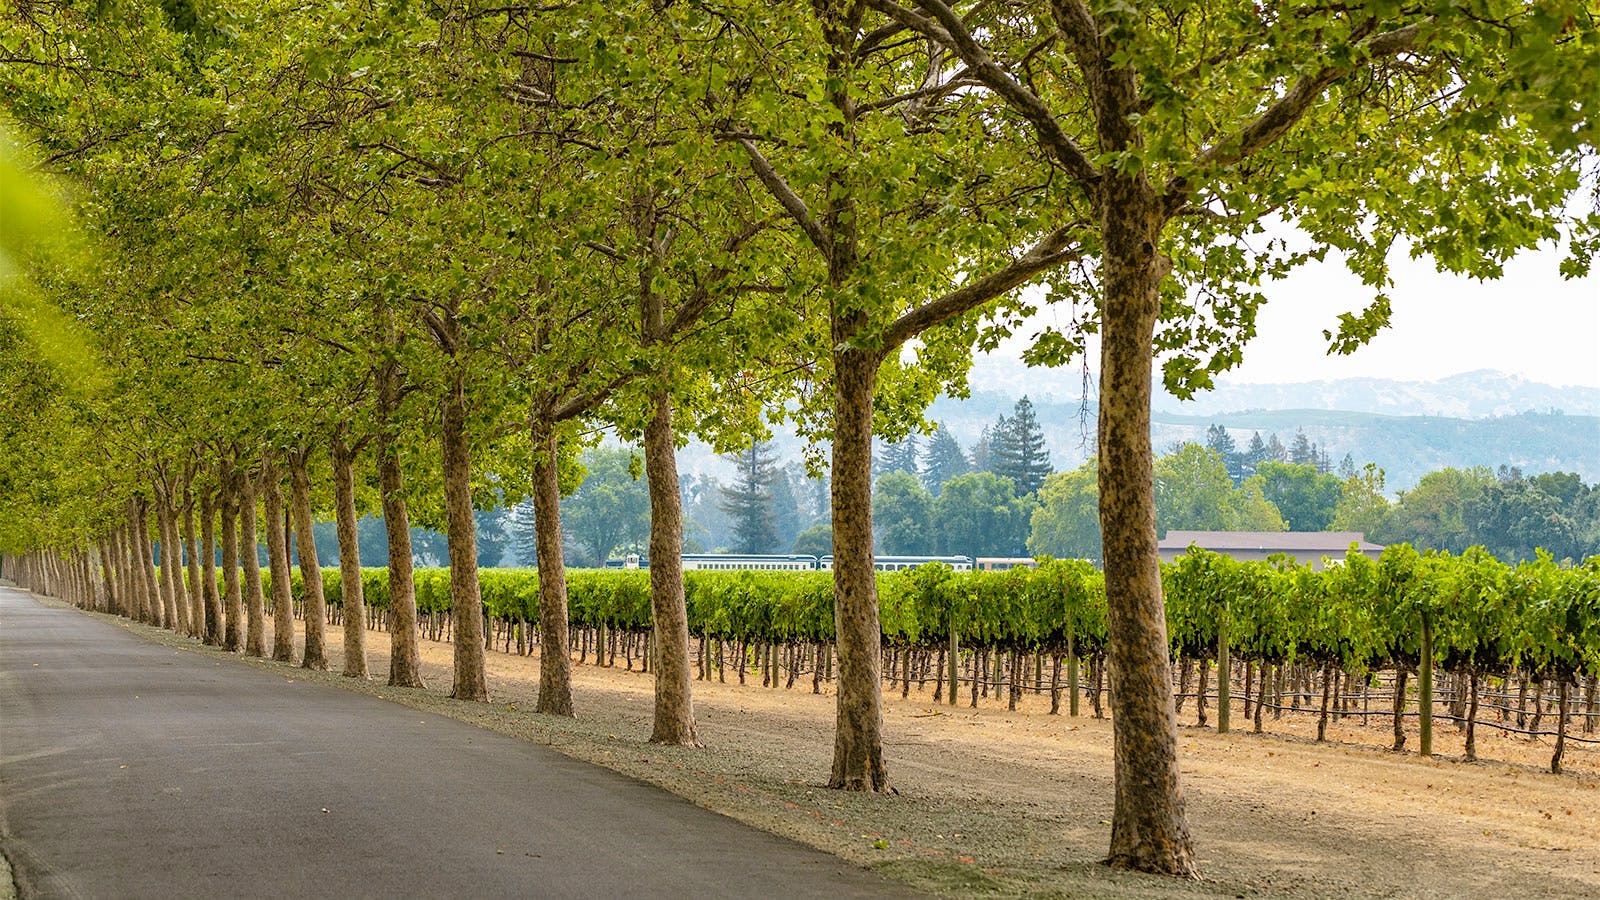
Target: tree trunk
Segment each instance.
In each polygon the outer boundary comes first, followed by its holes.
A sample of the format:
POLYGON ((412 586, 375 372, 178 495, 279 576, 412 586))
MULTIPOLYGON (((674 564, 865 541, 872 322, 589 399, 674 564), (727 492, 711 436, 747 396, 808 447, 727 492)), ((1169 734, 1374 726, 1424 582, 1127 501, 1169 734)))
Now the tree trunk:
POLYGON ((649 571, 655 643, 655 707, 651 743, 699 747, 693 707, 689 652, 689 637, 681 555, 683 521, 678 479, 671 397, 664 389, 655 395, 655 413, 645 429, 644 451, 651 510, 650 563, 649 571))
POLYGON ((205 599, 205 628, 204 643, 219 647, 223 642, 221 604, 218 594, 216 561, 217 549, 215 526, 217 515, 217 493, 207 492, 201 497, 202 587, 205 599))
POLYGON ((1262 661, 1258 670, 1258 677, 1257 692, 1255 700, 1253 722, 1253 732, 1257 734, 1262 733, 1263 719, 1262 715, 1272 664, 1262 661))
POLYGON ((303 583, 304 646, 302 668, 327 671, 326 646, 326 610, 320 566, 313 536, 309 476, 307 469, 309 450, 303 449, 289 454, 292 513, 297 554, 303 583))
POLYGON ((271 586, 273 598, 274 644, 272 658, 277 661, 293 662, 293 617, 291 583, 291 567, 288 549, 288 536, 278 523, 286 521, 280 479, 274 464, 270 458, 264 461, 261 479, 271 586))
MULTIPOLYGON (((538 713, 573 717, 568 611, 559 504, 559 439, 554 422, 539 414, 531 423, 532 446, 535 452, 532 474, 540 603, 540 680, 537 704, 538 713)), ((654 599, 654 572, 652 571, 652 603, 654 599)))
MULTIPOLYGON (((377 462, 382 508, 386 530, 388 553, 389 620, 391 639, 389 685, 405 687, 425 687, 420 671, 419 626, 416 604, 409 516, 396 434, 404 392, 404 374, 393 353, 379 367, 377 374, 377 462)), ((387 346, 398 348, 403 338, 395 323, 393 313, 383 302, 380 294, 377 318, 387 346)))
POLYGON ((405 687, 425 687, 421 672, 418 625, 408 507, 403 492, 403 475, 396 444, 385 430, 381 430, 378 439, 378 471, 388 546, 389 603, 391 643, 389 685, 405 687))
POLYGON ((223 485, 220 491, 220 521, 223 564, 225 625, 223 647, 230 652, 238 652, 242 646, 242 623, 243 609, 241 588, 238 519, 239 507, 235 474, 230 466, 224 469, 223 485))
MULTIPOLYGON (((1198 878, 1181 785, 1168 645, 1157 548, 1150 421, 1154 328, 1159 308, 1159 288, 1171 264, 1158 252, 1162 222, 1154 189, 1143 175, 1107 176, 1098 196, 1103 244, 1101 273, 1103 297, 1099 434, 1099 502, 1107 596, 1111 696, 1113 707, 1115 803, 1108 861, 1113 867, 1198 878)), ((1103 114, 1098 125, 1117 143, 1132 135, 1115 133, 1132 127, 1103 114)))
POLYGON ((256 479, 247 476, 240 480, 240 553, 243 570, 247 628, 244 654, 254 657, 265 657, 264 612, 264 600, 260 562, 258 553, 259 543, 256 502, 257 498, 256 479))
POLYGON ((341 597, 343 624, 344 676, 365 679, 369 674, 366 650, 366 614, 357 529, 357 512, 355 508, 355 452, 346 443, 342 434, 337 434, 332 441, 332 463, 334 476, 336 529, 340 555, 341 597))
POLYGON ((1330 690, 1333 680, 1333 668, 1330 664, 1324 666, 1322 674, 1322 691, 1317 736, 1317 742, 1326 741, 1326 731, 1329 719, 1330 690))
POLYGON ((189 636, 199 639, 204 639, 205 615, 202 568, 200 563, 201 549, 197 539, 195 518, 195 498, 190 493, 183 511, 183 522, 185 542, 187 548, 186 561, 188 578, 187 591, 190 606, 189 619, 189 636))
POLYGON ((843 342, 860 329, 840 323, 858 315, 835 312, 835 375, 832 489, 835 620, 839 659, 835 745, 830 787, 854 791, 891 791, 882 748, 881 639, 874 565, 871 500, 871 458, 872 420, 878 357, 867 351, 845 347, 843 342))
POLYGON ((169 619, 169 627, 181 634, 190 634, 189 611, 182 576, 182 556, 174 502, 168 484, 158 496, 157 516, 161 547, 162 568, 161 572, 163 592, 169 619))
POLYGON ((137 507, 137 536, 139 552, 139 567, 144 587, 148 622, 159 627, 166 623, 154 560, 154 544, 151 538, 149 524, 149 503, 141 498, 137 507))
MULTIPOLYGON (((483 702, 488 699, 485 666, 483 611, 477 567, 476 530, 470 486, 471 458, 466 422, 465 374, 458 359, 451 366, 451 385, 441 409, 441 443, 453 627, 453 699, 483 702)), ((541 655, 548 655, 553 648, 546 647, 541 655)), ((544 561, 541 555, 541 573, 544 561)))

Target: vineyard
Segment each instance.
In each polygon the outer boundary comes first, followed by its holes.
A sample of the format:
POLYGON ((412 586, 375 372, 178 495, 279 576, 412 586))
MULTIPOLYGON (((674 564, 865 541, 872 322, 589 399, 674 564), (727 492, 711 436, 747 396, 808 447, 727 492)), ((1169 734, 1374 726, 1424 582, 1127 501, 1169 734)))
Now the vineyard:
MULTIPOLYGON (((1474 758, 1477 727, 1557 738, 1551 768, 1559 772, 1566 741, 1600 742, 1567 734, 1569 717, 1581 714, 1584 735, 1600 726, 1600 560, 1565 569, 1545 558, 1510 567, 1475 549, 1458 556, 1420 553, 1402 544, 1388 549, 1376 563, 1359 553, 1322 571, 1286 562, 1245 564, 1199 549, 1163 569, 1169 640, 1177 674, 1175 697, 1180 713, 1191 700, 1198 723, 1228 731, 1237 702, 1254 731, 1261 731, 1263 715, 1297 709, 1318 713, 1320 739, 1330 718, 1357 713, 1370 718, 1375 697, 1389 707, 1398 751, 1406 741, 1405 719, 1418 719, 1420 753, 1430 756, 1434 720, 1452 720, 1467 733, 1467 758, 1474 758)), ((1106 692, 1104 582, 1101 572, 1081 561, 1048 560, 1038 569, 958 573, 936 564, 880 576, 886 678, 903 693, 932 684, 936 702, 955 703, 1006 689, 1013 708, 1024 692, 1049 693, 1053 713, 1065 705, 1076 716, 1082 700, 1101 716, 1106 692)), ((764 685, 791 687, 808 675, 813 691, 833 677, 833 582, 827 573, 686 572, 686 595, 698 679, 759 676, 764 685)), ((649 573, 577 569, 568 573, 569 613, 578 659, 651 668, 649 573)), ((539 591, 533 570, 484 570, 480 575, 487 620, 486 645, 529 655, 536 645, 539 591)), ((418 570, 415 593, 426 637, 450 639, 448 569, 418 570)), ((370 567, 361 573, 370 625, 385 627, 388 570, 370 567)), ((324 591, 334 622, 339 615, 340 570, 323 569, 324 591)), ((298 610, 303 585, 295 572, 291 589, 298 610)))

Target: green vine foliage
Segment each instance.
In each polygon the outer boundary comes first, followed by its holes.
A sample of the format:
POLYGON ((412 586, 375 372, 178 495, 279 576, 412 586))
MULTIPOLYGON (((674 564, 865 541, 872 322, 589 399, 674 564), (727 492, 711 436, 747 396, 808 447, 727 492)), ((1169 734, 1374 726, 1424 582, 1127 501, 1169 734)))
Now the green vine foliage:
MULTIPOLYGON (((1509 567, 1478 547, 1457 556, 1394 545, 1377 562, 1354 552, 1318 571, 1280 556, 1265 562, 1243 562, 1197 548, 1162 569, 1171 652, 1195 658, 1212 658, 1224 629, 1234 658, 1273 663, 1299 662, 1362 671, 1417 665, 1423 614, 1433 626, 1434 663, 1451 670, 1498 674, 1520 669, 1548 678, 1600 673, 1600 557, 1575 568, 1562 569, 1546 556, 1509 567)), ((980 648, 1094 655, 1106 648, 1106 616, 1104 576, 1087 561, 1043 559, 1037 569, 959 573, 940 563, 878 576, 884 645, 935 649, 946 645, 953 627, 962 648, 980 648)), ((691 572, 684 577, 690 629, 696 637, 759 643, 830 642, 833 638, 833 581, 827 572, 691 572)), ((573 626, 639 632, 651 629, 648 571, 568 570, 569 612, 573 626)), ((496 622, 537 621, 538 577, 533 569, 489 569, 480 573, 485 612, 496 622)), ((449 572, 441 568, 416 571, 418 610, 425 615, 449 612, 449 572)), ((366 603, 379 612, 388 607, 387 569, 362 569, 366 603)), ((326 601, 335 608, 341 602, 338 568, 323 570, 326 601)), ((303 586, 296 569, 291 590, 298 601, 303 586)))

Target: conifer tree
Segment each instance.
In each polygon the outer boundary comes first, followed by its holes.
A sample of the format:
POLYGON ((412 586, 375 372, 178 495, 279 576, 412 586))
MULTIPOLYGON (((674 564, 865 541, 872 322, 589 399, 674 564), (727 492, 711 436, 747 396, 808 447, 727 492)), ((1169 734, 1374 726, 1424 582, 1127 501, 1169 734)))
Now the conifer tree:
POLYGON ((1034 495, 1053 469, 1044 442, 1044 436, 1029 398, 1025 396, 1016 403, 1011 418, 1002 417, 995 430, 991 446, 991 470, 997 474, 1012 480, 1019 496, 1034 495))
POLYGON ((739 467, 734 486, 721 488, 720 508, 733 520, 732 552, 750 554, 774 553, 778 548, 777 524, 773 509, 773 485, 778 473, 775 466, 775 454, 769 442, 758 440, 731 460, 739 467))
POLYGON ((921 467, 923 482, 933 496, 937 496, 946 481, 971 471, 971 465, 965 453, 949 431, 941 428, 933 433, 923 454, 921 467))

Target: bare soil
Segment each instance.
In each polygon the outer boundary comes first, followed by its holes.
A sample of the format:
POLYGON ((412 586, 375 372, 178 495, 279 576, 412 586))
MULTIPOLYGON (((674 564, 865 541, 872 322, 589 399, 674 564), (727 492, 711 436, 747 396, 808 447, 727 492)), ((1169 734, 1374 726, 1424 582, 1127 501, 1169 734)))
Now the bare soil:
MULTIPOLYGON (((540 742, 652 783, 747 823, 832 852, 931 893, 963 896, 1234 897, 1595 897, 1600 896, 1600 746, 1569 743, 1566 775, 1548 774, 1550 742, 1479 731, 1480 762, 1461 761, 1461 739, 1451 725, 1436 726, 1437 757, 1387 752, 1389 718, 1374 713, 1367 728, 1348 717, 1331 728, 1329 743, 1315 743, 1316 717, 1303 712, 1264 722, 1267 734, 1250 734, 1237 706, 1232 735, 1186 725, 1180 736, 1188 814, 1205 881, 1185 882, 1111 871, 1098 863, 1108 845, 1112 800, 1110 720, 1048 715, 1049 698, 1029 695, 1015 713, 992 697, 975 709, 932 704, 931 686, 907 698, 885 691, 886 753, 895 796, 847 794, 822 788, 831 759, 834 698, 810 693, 809 677, 790 690, 709 682, 693 683, 702 750, 650 745, 653 676, 619 668, 575 667, 575 720, 534 715, 538 658, 489 652, 490 703, 449 701, 451 644, 421 641, 427 690, 397 689, 341 677, 341 629, 328 629, 330 674, 254 662, 285 677, 324 680, 540 742)), ((387 672, 388 634, 369 632, 369 660, 373 673, 387 672)), ((205 653, 226 654, 154 629, 130 627, 205 653)))

